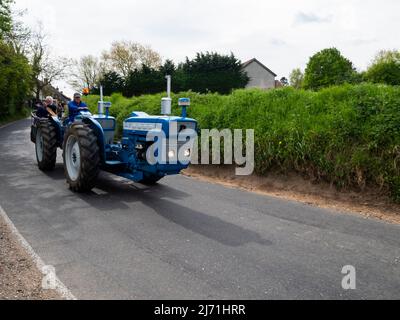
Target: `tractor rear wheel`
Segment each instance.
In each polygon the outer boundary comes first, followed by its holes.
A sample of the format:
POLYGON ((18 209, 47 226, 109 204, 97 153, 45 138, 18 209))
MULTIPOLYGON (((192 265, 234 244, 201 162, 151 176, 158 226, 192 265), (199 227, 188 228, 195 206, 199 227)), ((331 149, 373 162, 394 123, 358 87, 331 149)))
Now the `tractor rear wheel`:
POLYGON ((36 156, 38 164, 40 170, 45 171, 50 171, 55 168, 57 153, 57 130, 54 124, 49 120, 42 119, 38 124, 37 128, 35 142, 36 140, 35 146, 36 156))
POLYGON ((100 151, 96 135, 88 125, 82 123, 78 123, 71 126, 65 136, 63 148, 63 156, 65 173, 70 189, 76 192, 87 192, 94 188, 100 169, 100 151))

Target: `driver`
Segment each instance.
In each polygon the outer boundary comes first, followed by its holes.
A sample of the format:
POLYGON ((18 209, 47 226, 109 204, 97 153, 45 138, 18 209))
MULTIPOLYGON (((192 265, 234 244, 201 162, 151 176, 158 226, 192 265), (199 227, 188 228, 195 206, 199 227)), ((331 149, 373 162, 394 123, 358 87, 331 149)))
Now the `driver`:
POLYGON ((80 93, 76 93, 75 92, 73 101, 72 101, 68 104, 69 116, 69 121, 72 122, 76 119, 74 118, 80 113, 78 112, 84 110, 86 111, 88 110, 87 105, 83 102, 81 100, 81 95, 80 93))

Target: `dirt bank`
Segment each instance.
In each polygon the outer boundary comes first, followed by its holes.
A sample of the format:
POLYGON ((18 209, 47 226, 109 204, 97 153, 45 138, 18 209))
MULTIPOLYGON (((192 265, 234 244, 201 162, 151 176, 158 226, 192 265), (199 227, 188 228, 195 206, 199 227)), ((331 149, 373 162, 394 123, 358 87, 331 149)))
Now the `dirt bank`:
POLYGON ((21 246, 18 242, 8 226, 0 214, 0 300, 61 300, 62 298, 56 291, 43 290, 41 286, 43 277, 27 252, 21 246))

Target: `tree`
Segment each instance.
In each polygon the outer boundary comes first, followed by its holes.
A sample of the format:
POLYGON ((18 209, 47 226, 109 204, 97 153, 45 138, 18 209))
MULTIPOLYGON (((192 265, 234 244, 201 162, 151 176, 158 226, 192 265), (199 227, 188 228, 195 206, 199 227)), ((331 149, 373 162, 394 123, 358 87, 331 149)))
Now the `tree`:
POLYGON ((69 83, 74 87, 75 90, 79 91, 83 89, 83 88, 87 88, 91 89, 97 86, 99 81, 101 69, 100 64, 98 58, 91 55, 81 57, 79 61, 74 61, 74 67, 72 71, 72 78, 69 83))
POLYGON ((109 96, 113 94, 114 93, 121 93, 123 92, 125 87, 124 80, 119 74, 113 71, 111 71, 103 74, 100 78, 98 82, 98 84, 94 89, 93 87, 92 93, 97 94, 101 93, 100 92, 99 87, 101 84, 103 87, 103 91, 104 95, 109 96))
POLYGON ((297 68, 293 70, 290 75, 290 85, 295 88, 297 89, 301 89, 303 87, 304 79, 304 75, 302 71, 298 68, 297 68))
POLYGON ((125 84, 124 95, 129 97, 132 96, 139 96, 145 94, 154 94, 159 93, 165 91, 166 85, 165 74, 159 70, 154 69, 143 64, 140 69, 137 69, 129 74, 126 80, 125 84))
POLYGON ((389 51, 380 51, 374 59, 364 76, 367 81, 374 83, 381 83, 391 85, 400 85, 400 51, 394 50, 389 51))
POLYGON ((247 84, 249 79, 246 73, 242 70, 241 63, 233 54, 229 55, 222 55, 215 53, 205 52, 207 53, 197 53, 196 58, 192 60, 186 58, 186 62, 179 66, 178 71, 182 72, 181 76, 182 86, 185 90, 192 90, 199 93, 216 92, 223 94, 229 94, 233 89, 244 88, 247 84))
MULTIPOLYGON (((128 97, 146 94, 151 94, 164 92, 166 88, 166 84, 165 75, 173 75, 172 90, 178 92, 191 90, 199 93, 216 92, 223 94, 229 94, 233 89, 244 88, 247 84, 249 80, 247 74, 243 71, 241 62, 233 55, 223 55, 216 53, 198 53, 193 60, 186 59, 186 61, 176 66, 172 60, 166 60, 162 66, 159 62, 154 63, 155 60, 150 59, 150 65, 146 64, 142 64, 131 70, 137 63, 137 60, 132 59, 132 53, 125 50, 127 45, 121 46, 114 44, 114 48, 118 48, 118 56, 122 59, 116 59, 114 68, 119 69, 119 73, 110 66, 110 60, 108 60, 108 65, 105 69, 109 71, 103 72, 99 82, 104 86, 105 94, 109 95, 115 92, 121 92, 128 97), (119 60, 120 64, 116 64, 119 60)), ((98 94, 98 86, 91 91, 98 94)), ((112 55, 117 56, 116 51, 112 55)))
POLYGON ((31 88, 31 69, 27 59, 23 52, 17 49, 10 40, 12 34, 16 37, 22 37, 17 32, 21 30, 17 26, 13 20, 12 10, 11 6, 14 2, 10 0, 0 0, 0 118, 7 117, 21 112, 25 104, 25 100, 29 95, 31 88))
POLYGON ((22 10, 18 11, 12 10, 11 14, 12 16, 12 25, 8 32, 4 34, 4 38, 6 42, 12 46, 14 50, 17 54, 27 55, 28 53, 30 41, 32 37, 32 32, 30 28, 26 27, 20 19, 22 18, 26 11, 22 10))
POLYGON ((31 86, 31 70, 27 59, 22 55, 16 54, 11 46, 0 40, 0 117, 12 115, 21 111, 24 105, 24 101, 29 93, 31 86))
POLYGON ((289 82, 287 78, 286 77, 282 77, 280 80, 280 81, 282 85, 282 86, 286 87, 289 86, 289 82))
POLYGON ((357 77, 357 73, 352 62, 341 55, 340 51, 335 48, 331 48, 329 49, 325 49, 319 52, 310 58, 309 62, 305 71, 304 80, 304 87, 307 89, 315 90, 334 85, 339 85, 345 83, 353 83, 357 77))
POLYGON ((143 46, 141 49, 140 60, 142 65, 144 65, 154 69, 159 69, 161 65, 162 62, 161 55, 155 51, 149 46, 143 46))
POLYGON ((12 25, 11 4, 15 1, 11 0, 0 0, 0 39, 4 38, 5 34, 9 33, 11 31, 12 27, 12 25))
POLYGON ((109 72, 101 79, 101 83, 110 90, 108 93, 121 92, 127 97, 164 92, 166 88, 166 84, 165 75, 173 75, 172 90, 176 92, 192 90, 200 93, 211 92, 218 92, 224 94, 230 93, 233 89, 244 88, 249 80, 248 75, 241 69, 241 63, 233 54, 229 55, 224 55, 208 53, 198 53, 195 59, 191 60, 187 58, 185 62, 176 67, 172 60, 166 60, 162 66, 155 67, 144 64, 130 71, 126 77, 115 71, 109 72), (117 86, 110 85, 111 79, 118 82, 117 86), (109 85, 104 85, 107 81, 109 85))
POLYGON ((151 68, 159 68, 161 64, 161 56, 148 46, 144 46, 135 42, 122 41, 112 43, 111 50, 103 53, 103 59, 108 70, 106 71, 114 71, 120 74, 123 78, 127 78, 129 74, 135 70, 140 68, 145 65, 151 68))
POLYGON ((174 75, 176 71, 176 67, 173 61, 168 59, 167 59, 164 64, 160 67, 160 72, 166 76, 169 75, 174 75))
POLYGON ((34 92, 37 100, 39 98, 41 93, 44 88, 53 83, 53 82, 62 78, 66 75, 66 71, 71 65, 71 60, 61 57, 54 57, 51 55, 51 51, 46 41, 47 37, 40 24, 38 30, 32 33, 32 37, 30 47, 30 60, 32 68, 32 74, 34 85, 34 92))

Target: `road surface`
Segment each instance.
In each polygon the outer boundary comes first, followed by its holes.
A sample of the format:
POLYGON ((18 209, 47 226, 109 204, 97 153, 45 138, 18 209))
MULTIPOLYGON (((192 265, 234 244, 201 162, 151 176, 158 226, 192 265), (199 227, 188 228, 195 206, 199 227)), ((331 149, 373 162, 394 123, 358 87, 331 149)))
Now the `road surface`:
POLYGON ((155 187, 146 187, 106 174, 101 175, 97 188, 91 194, 74 194, 66 187, 60 154, 56 171, 46 174, 39 171, 36 165, 34 147, 29 140, 29 120, 23 120, 0 130, 0 204, 21 233, 46 263, 55 267, 59 278, 78 299, 365 299, 400 299, 400 226, 366 219, 359 216, 339 213, 203 182, 180 176, 167 178, 155 187), (349 264, 356 268, 356 290, 342 290, 342 268, 349 264))

